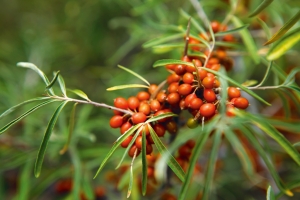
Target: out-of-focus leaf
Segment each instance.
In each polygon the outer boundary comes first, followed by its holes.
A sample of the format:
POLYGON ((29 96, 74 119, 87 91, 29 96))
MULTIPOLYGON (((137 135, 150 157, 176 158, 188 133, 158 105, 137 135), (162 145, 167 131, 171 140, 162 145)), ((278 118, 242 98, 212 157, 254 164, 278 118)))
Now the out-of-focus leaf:
POLYGON ((107 154, 102 162, 95 175, 94 178, 94 180, 105 165, 110 157, 111 157, 114 152, 123 141, 130 135, 141 126, 142 126, 141 122, 140 124, 137 124, 129 129, 129 130, 120 136, 115 142, 108 153, 107 154))
POLYGON ((96 199, 95 198, 94 189, 92 183, 91 185, 91 180, 90 176, 87 176, 86 173, 83 177, 82 182, 82 188, 88 200, 96 199))
POLYGON ((37 101, 43 100, 50 99, 50 97, 39 97, 35 98, 32 99, 28 100, 27 100, 19 104, 14 106, 3 112, 0 116, 0 118, 1 118, 12 112, 18 107, 23 106, 21 105, 25 105, 32 102, 37 101))
POLYGON ((13 120, 0 129, 0 135, 4 132, 10 127, 27 116, 36 110, 50 103, 58 101, 54 99, 50 99, 50 100, 43 102, 35 106, 17 118, 13 120))
POLYGON ((267 54, 267 59, 270 60, 275 60, 282 56, 282 55, 296 44, 300 39, 300 27, 297 28, 291 31, 281 38, 270 48, 268 53, 267 54))
POLYGON ((39 177, 41 170, 43 161, 47 146, 49 140, 53 129, 60 113, 64 107, 64 106, 69 102, 65 101, 60 104, 60 105, 56 110, 50 120, 46 130, 44 136, 43 140, 39 149, 35 165, 35 169, 34 172, 36 177, 39 177))
POLYGON ((53 87, 53 86, 57 80, 58 77, 60 73, 60 71, 57 71, 54 76, 53 80, 46 86, 47 91, 48 90, 53 87))
POLYGON ((249 25, 250 24, 246 24, 242 26, 237 28, 225 31, 215 33, 215 35, 216 37, 221 36, 222 36, 233 33, 240 31, 248 27, 249 25))
POLYGON ((78 89, 75 89, 71 90, 73 89, 69 89, 67 90, 75 94, 84 99, 88 101, 91 101, 88 97, 83 91, 78 89))
POLYGON ((135 76, 144 82, 148 85, 150 85, 150 83, 144 78, 140 75, 129 69, 120 65, 118 65, 118 67, 126 71, 135 76))
POLYGON ((159 37, 151 40, 147 42, 142 45, 144 49, 145 48, 148 48, 156 45, 163 44, 163 43, 178 39, 183 39, 184 35, 184 33, 177 33, 179 34, 175 34, 164 36, 159 37))
POLYGON ((284 114, 286 119, 290 118, 291 114, 290 106, 289 101, 289 100, 281 91, 277 91, 277 93, 282 102, 283 110, 284 110, 284 114))
POLYGON ((168 113, 161 114, 153 117, 152 117, 145 122, 146 123, 155 122, 153 121, 158 121, 158 120, 170 117, 174 117, 178 115, 175 114, 170 112, 168 113))
POLYGON ((215 43, 216 46, 223 47, 228 47, 238 49, 242 49, 245 48, 241 45, 237 43, 231 42, 217 41, 215 43))
POLYGON ((289 84, 294 82, 295 76, 300 70, 300 68, 294 68, 288 75, 285 80, 283 84, 281 85, 289 85, 289 84))
POLYGON ((142 192, 143 196, 145 196, 147 191, 147 167, 146 150, 146 135, 145 131, 143 131, 142 136, 142 153, 141 151, 142 155, 142 192))
MULTIPOLYGON (((20 62, 16 64, 18 65, 16 66, 21 67, 28 68, 33 70, 42 78, 46 85, 49 85, 50 83, 50 82, 46 76, 43 71, 42 71, 35 65, 31 63, 27 62, 20 62)), ((53 89, 50 89, 48 90, 51 95, 54 95, 54 93, 53 89)))
POLYGON ((108 88, 107 87, 107 91, 111 91, 123 89, 134 88, 149 88, 149 86, 138 84, 128 84, 126 85, 121 85, 108 88))
POLYGON ((205 58, 206 60, 207 57, 204 53, 200 52, 195 52, 191 53, 188 53, 188 56, 191 57, 196 57, 205 58))
POLYGON ((285 86, 285 88, 288 88, 293 90, 299 93, 300 93, 300 88, 294 85, 288 85, 290 86, 285 86))
POLYGON ((69 151, 72 163, 74 168, 73 179, 72 195, 73 199, 79 199, 80 195, 81 186, 82 174, 82 170, 80 158, 76 149, 74 145, 71 145, 69 151))
POLYGON ((265 121, 272 125, 273 126, 281 130, 289 131, 290 132, 296 134, 300 134, 300 120, 296 120, 280 118, 276 119, 277 118, 265 118, 265 121))
POLYGON ((295 15, 276 32, 264 45, 267 45, 272 43, 280 39, 293 25, 299 21, 300 17, 300 9, 295 15))
POLYGON ((171 64, 179 64, 191 66, 194 66, 194 64, 190 62, 180 61, 182 60, 168 59, 164 59, 156 61, 153 65, 153 67, 165 66, 171 64))
POLYGON ((30 183, 31 178, 30 177, 33 163, 31 159, 29 158, 27 162, 25 162, 25 164, 22 169, 18 186, 19 186, 18 195, 18 200, 25 200, 29 199, 30 183))
POLYGON ((256 84, 257 84, 258 81, 256 80, 248 80, 243 83, 241 84, 246 87, 252 86, 256 84))
POLYGON ((261 20, 263 19, 257 18, 258 23, 260 24, 264 31, 266 35, 267 39, 271 37, 271 32, 268 26, 265 22, 266 21, 261 20))
MULTIPOLYGON (((248 52, 254 61, 256 65, 257 64, 261 61, 260 60, 257 49, 256 45, 253 38, 250 33, 247 29, 244 29, 239 32, 241 35, 243 41, 248 51, 248 52)), ((231 19, 236 27, 240 27, 244 25, 240 19, 234 16, 231 19)))
POLYGON ((266 199, 269 200, 275 200, 275 196, 271 186, 269 186, 267 192, 267 194, 266 199))
POLYGON ((210 49, 211 48, 209 42, 201 37, 197 36, 199 35, 195 35, 191 33, 190 32, 190 37, 192 37, 192 38, 197 40, 204 44, 206 47, 210 49))
POLYGON ((132 159, 132 161, 130 167, 130 176, 128 188, 127 193, 127 198, 129 198, 131 194, 133 186, 133 179, 134 181, 133 174, 133 164, 137 154, 138 149, 136 149, 134 153, 134 155, 132 159))
POLYGON ((263 2, 261 2, 261 3, 249 16, 249 17, 253 17, 258 14, 267 7, 274 1, 272 0, 263 0, 263 2))
POLYGON ((169 152, 164 145, 157 135, 156 133, 150 125, 148 123, 148 127, 152 138, 157 148, 161 155, 168 154, 167 164, 182 182, 184 182, 185 178, 185 174, 183 170, 176 160, 169 152))
POLYGON ((65 97, 67 97, 66 90, 66 88, 64 80, 62 76, 60 74, 58 77, 58 81, 61 91, 65 97))

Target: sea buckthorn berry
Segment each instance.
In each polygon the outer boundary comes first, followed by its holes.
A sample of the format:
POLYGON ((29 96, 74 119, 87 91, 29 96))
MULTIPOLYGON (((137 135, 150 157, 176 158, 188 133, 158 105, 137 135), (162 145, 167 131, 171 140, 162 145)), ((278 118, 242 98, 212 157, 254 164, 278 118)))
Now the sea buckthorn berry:
POLYGON ((133 137, 133 135, 132 137, 131 135, 127 137, 121 144, 121 145, 123 148, 127 148, 133 137))
POLYGON ((141 123, 146 121, 147 117, 144 113, 140 112, 136 113, 135 112, 132 116, 132 122, 135 124, 141 123))
POLYGON ((152 153, 153 152, 153 148, 151 144, 147 144, 146 147, 146 154, 148 155, 152 153))
POLYGON ((174 93, 170 93, 167 97, 167 99, 166 99, 168 103, 172 105, 175 104, 179 103, 180 99, 180 95, 176 92, 172 92, 174 93))
POLYGON ((205 117, 210 117, 214 115, 215 113, 216 108, 214 104, 210 103, 205 103, 207 104, 203 104, 200 108, 200 114, 205 117))
POLYGON ((217 58, 213 58, 213 57, 208 60, 208 65, 220 64, 219 63, 219 59, 217 58))
POLYGON ((194 93, 187 95, 185 99, 185 107, 189 107, 189 105, 192 99, 193 100, 195 98, 197 98, 196 94, 194 93))
MULTIPOLYGON (((138 136, 135 141, 135 145, 140 151, 142 148, 142 136, 138 136)), ((147 144, 147 139, 146 141, 146 146, 147 144)))
POLYGON ((113 110, 114 115, 123 115, 124 113, 120 111, 116 110, 113 110))
POLYGON ((176 65, 174 64, 168 64, 170 65, 166 65, 166 68, 170 70, 174 70, 174 69, 176 65))
POLYGON ((179 82, 181 77, 175 73, 174 73, 170 75, 169 75, 167 79, 167 82, 170 84, 174 82, 179 82))
MULTIPOLYGON (((158 116, 166 113, 171 113, 173 112, 169 109, 162 109, 164 110, 160 110, 155 113, 154 112, 154 116, 158 116)), ((168 117, 164 118, 157 121, 161 123, 164 122, 165 122, 171 119, 173 117, 168 117)))
POLYGON ((206 76, 207 78, 207 71, 205 71, 205 70, 200 68, 198 71, 198 73, 200 80, 203 80, 206 76))
POLYGON ((207 89, 212 89, 214 87, 214 83, 215 79, 214 77, 208 77, 208 76, 204 78, 202 82, 202 85, 207 89))
POLYGON ((147 170, 147 176, 150 177, 154 177, 154 168, 152 167, 148 167, 147 170))
POLYGON ((113 128, 117 128, 122 126, 123 122, 123 117, 119 115, 117 115, 113 116, 110 120, 110 126, 113 128))
POLYGON ((202 62, 198 59, 193 59, 193 63, 198 67, 201 67, 202 66, 202 62))
POLYGON ((246 109, 249 105, 249 101, 245 98, 243 97, 239 97, 237 98, 233 98, 232 101, 233 105, 238 108, 242 109, 246 109))
POLYGON ((153 128, 156 133, 158 137, 163 137, 165 133, 165 129, 166 130, 164 126, 160 124, 155 124, 153 127, 153 128))
POLYGON ((148 166, 150 164, 154 164, 157 158, 157 156, 152 154, 153 155, 147 155, 146 157, 148 166))
POLYGON ((198 122, 198 121, 193 118, 190 118, 189 120, 188 118, 187 125, 190 129, 193 129, 197 127, 199 123, 198 122))
POLYGON ((151 95, 152 94, 157 90, 158 86, 155 84, 151 84, 148 89, 148 91, 151 95))
POLYGON ((140 105, 138 111, 145 114, 145 115, 149 115, 151 111, 150 105, 147 103, 144 102, 140 103, 140 105))
POLYGON ((156 97, 157 100, 161 103, 165 102, 166 98, 167 98, 167 94, 164 92, 159 92, 157 96, 156 97))
POLYGON ((236 115, 232 112, 232 109, 234 109, 234 106, 230 104, 229 103, 226 107, 226 114, 228 117, 232 117, 236 115))
POLYGON ((214 88, 216 88, 220 87, 220 81, 217 79, 215 79, 214 84, 214 88))
POLYGON ((178 93, 185 96, 191 93, 193 88, 191 88, 193 87, 189 84, 183 83, 185 84, 181 84, 178 88, 178 93))
POLYGON ((221 66, 220 64, 213 64, 210 69, 214 70, 215 71, 219 71, 221 66))
POLYGON ((217 33, 220 29, 221 24, 217 21, 212 21, 211 23, 211 27, 214 33, 217 33))
POLYGON ((188 65, 185 67, 186 71, 187 72, 192 73, 196 71, 196 68, 193 66, 188 65))
POLYGON ((132 110, 134 110, 138 108, 140 103, 139 99, 137 97, 133 96, 131 97, 129 97, 128 100, 128 107, 132 110))
POLYGON ((133 126, 132 125, 131 123, 127 121, 128 122, 126 122, 122 125, 120 129, 120 133, 123 134, 129 129, 133 126))
POLYGON ((143 129, 140 133, 139 135, 142 135, 144 132, 146 136, 150 134, 150 131, 148 125, 144 125, 143 128, 143 129))
POLYGON ((151 110, 153 110, 155 112, 159 110, 160 110, 161 106, 159 101, 155 99, 151 101, 150 106, 151 110))
POLYGON ((227 56, 226 51, 221 49, 218 49, 217 52, 217 57, 221 60, 225 59, 227 56))
POLYGON ((129 149, 128 154, 130 157, 134 157, 135 151, 138 151, 136 153, 136 157, 140 154, 140 150, 138 150, 138 148, 134 145, 129 149))
POLYGON ((186 160, 188 160, 189 156, 190 158, 191 152, 190 148, 184 145, 180 147, 178 151, 180 157, 186 160))
POLYGON ((183 56, 181 60, 187 62, 191 62, 190 58, 187 56, 183 56))
POLYGON ((126 99, 121 97, 117 97, 119 98, 114 99, 114 103, 115 107, 123 109, 128 109, 128 103, 126 99))
POLYGON ((170 93, 177 92, 178 91, 179 83, 178 82, 174 82, 170 84, 168 88, 168 92, 170 93))
POLYGON ((187 66, 183 65, 176 65, 175 69, 174 67, 174 72, 178 75, 183 75, 186 71, 185 67, 187 66))
POLYGON ((185 99, 181 99, 179 103, 179 106, 181 110, 185 109, 186 108, 185 103, 185 99))
POLYGON ((149 100, 150 96, 150 94, 148 92, 142 91, 138 93, 137 96, 137 97, 140 101, 149 100))
POLYGON ((188 72, 184 74, 183 77, 183 82, 188 84, 192 84, 194 80, 194 75, 191 73, 188 72))
POLYGON ((177 131, 178 130, 177 125, 175 121, 170 121, 166 123, 166 127, 167 131, 171 134, 175 134, 177 131))
POLYGON ((199 98, 195 98, 191 100, 189 106, 191 109, 199 109, 203 103, 203 101, 199 98))
POLYGON ((154 142, 150 134, 149 135, 148 134, 146 138, 148 142, 148 144, 154 144, 154 142))
POLYGON ((224 35, 222 40, 228 42, 234 42, 235 40, 233 35, 231 34, 226 34, 228 35, 224 35))
POLYGON ((214 102, 216 100, 216 96, 215 92, 211 89, 204 89, 203 95, 204 95, 205 100, 209 103, 214 102))
POLYGON ((191 149, 193 149, 195 145, 195 141, 190 139, 191 140, 189 140, 184 144, 191 149))
POLYGON ((215 78, 215 75, 211 73, 208 72, 207 75, 207 77, 210 77, 215 78))
POLYGON ((237 98, 241 96, 241 94, 240 90, 234 87, 228 87, 228 91, 227 89, 229 99, 237 98))
POLYGON ((189 47, 190 45, 192 50, 193 49, 195 51, 200 51, 200 47, 195 45, 196 44, 200 44, 200 41, 197 40, 193 38, 189 38, 189 45, 190 43, 189 47))

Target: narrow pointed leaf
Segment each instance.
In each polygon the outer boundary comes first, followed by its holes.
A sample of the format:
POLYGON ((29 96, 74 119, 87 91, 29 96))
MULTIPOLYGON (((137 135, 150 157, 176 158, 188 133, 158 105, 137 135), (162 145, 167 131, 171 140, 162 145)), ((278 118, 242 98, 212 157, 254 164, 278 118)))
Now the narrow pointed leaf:
POLYGON ((50 120, 45 133, 44 136, 43 140, 39 149, 35 165, 35 170, 34 172, 36 177, 39 177, 41 170, 43 161, 47 146, 49 140, 56 122, 60 113, 64 107, 68 102, 66 101, 64 102, 61 103, 61 104, 56 110, 50 120))
POLYGON ((288 131, 291 133, 298 134, 300 134, 300 120, 298 119, 294 120, 290 119, 278 118, 265 118, 266 122, 270 124, 278 129, 288 131))
POLYGON ((142 192, 143 196, 145 196, 147 191, 147 169, 148 165, 147 167, 146 151, 146 135, 145 131, 143 131, 142 138, 142 153, 141 151, 142 155, 142 192))
POLYGON ((215 44, 217 46, 222 47, 226 47, 238 49, 243 49, 245 48, 241 45, 237 43, 233 42, 216 41, 215 44))
POLYGON ((66 90, 66 88, 64 80, 62 76, 60 74, 58 77, 58 81, 61 91, 65 97, 67 97, 66 90))
POLYGON ((260 13, 260 12, 270 5, 273 1, 274 0, 263 0, 263 1, 249 16, 249 17, 253 17, 260 13))
MULTIPOLYGON (((246 47, 248 51, 248 52, 252 58, 256 65, 257 64, 261 61, 260 60, 257 49, 256 45, 253 38, 248 30, 249 29, 244 29, 239 32, 246 47)), ((232 20, 236 27, 240 27, 244 25, 240 19, 234 16, 233 15, 232 20)))
POLYGON ((266 200, 275 200, 275 196, 271 186, 269 186, 267 192, 266 200))
POLYGON ((127 198, 129 198, 131 194, 133 185, 133 164, 137 154, 138 149, 137 151, 137 148, 132 159, 132 161, 130 167, 130 176, 128 190, 127 194, 127 198))
POLYGON ((159 37, 151 40, 147 42, 142 45, 144 49, 145 48, 148 48, 156 45, 163 44, 163 43, 178 39, 183 39, 184 35, 184 33, 177 33, 179 34, 175 34, 164 36, 159 37))
MULTIPOLYGON (((21 67, 28 68, 33 70, 42 78, 46 85, 49 85, 50 83, 50 82, 44 73, 35 65, 31 63, 27 62, 20 62, 16 64, 18 65, 16 66, 21 67)), ((49 93, 52 95, 54 95, 54 93, 53 89, 49 89, 49 93)))
MULTIPOLYGON (((192 37, 192 38, 197 40, 201 42, 201 43, 200 44, 201 45, 203 44, 201 44, 202 42, 205 46, 204 47, 206 46, 209 50, 211 48, 209 42, 201 37, 197 36, 199 35, 195 35, 191 33, 190 32, 190 37, 192 37)), ((189 44, 189 46, 193 46, 191 45, 189 44)))
POLYGON ((294 85, 288 85, 290 86, 285 86, 285 88, 288 88, 293 90, 299 93, 300 93, 300 88, 294 85))
POLYGON ((144 82, 148 85, 150 85, 150 83, 144 78, 138 74, 131 70, 127 68, 120 65, 118 65, 118 67, 126 71, 135 76, 144 82))
POLYGON ((297 28, 291 31, 277 41, 269 50, 267 54, 267 59, 269 60, 273 60, 277 59, 294 46, 300 39, 300 27, 297 28))
POLYGON ((146 121, 146 123, 155 122, 153 121, 158 121, 158 120, 170 117, 176 117, 177 115, 173 113, 169 112, 170 113, 166 113, 162 114, 152 117, 146 121))
POLYGON ((126 132, 117 139, 113 145, 110 150, 105 157, 97 171, 94 177, 94 179, 96 178, 99 173, 105 165, 106 164, 108 160, 112 155, 121 143, 130 135, 141 126, 142 126, 142 123, 138 124, 132 127, 126 132))
POLYGON ((51 99, 51 100, 46 101, 39 104, 35 106, 17 118, 13 120, 0 129, 0 135, 4 132, 10 127, 24 118, 36 110, 50 103, 58 101, 56 100, 51 99))
POLYGON ((295 15, 276 32, 264 45, 267 45, 272 43, 280 39, 293 25, 299 21, 300 17, 300 9, 295 15))
POLYGON ((47 91, 48 90, 53 87, 53 86, 57 80, 58 77, 60 73, 60 71, 57 71, 54 76, 53 80, 46 86, 47 91))
POLYGON ((225 31, 215 33, 216 38, 217 37, 220 36, 224 36, 225 35, 234 33, 242 30, 248 27, 249 25, 250 24, 246 24, 240 27, 225 31))
POLYGON ((256 80, 248 80, 243 83, 241 84, 246 87, 247 87, 251 86, 256 85, 258 81, 256 80))
POLYGON ((295 76, 299 71, 300 73, 300 68, 293 68, 295 69, 291 69, 293 70, 289 73, 284 82, 283 85, 287 85, 292 82, 294 82, 295 76))
POLYGON ((138 84, 128 84, 126 85, 121 85, 108 88, 107 87, 107 91, 111 91, 123 89, 134 88, 149 88, 149 86, 138 84))
POLYGON ((179 64, 191 66, 193 66, 195 65, 191 62, 187 62, 179 60, 171 59, 164 59, 156 61, 153 65, 153 67, 165 66, 169 64, 179 64))
POLYGON ((25 105, 32 102, 44 100, 50 99, 50 97, 38 97, 36 98, 32 98, 34 99, 27 100, 19 104, 14 106, 3 112, 0 116, 0 118, 1 118, 7 115, 12 112, 17 108, 23 105, 25 105))
POLYGON ((75 120, 76 107, 78 104, 79 103, 75 103, 73 106, 70 116, 69 123, 69 128, 68 139, 62 150, 61 149, 60 154, 64 154, 68 149, 72 136, 74 128, 75 120))
POLYGON ((157 148, 161 155, 167 154, 166 155, 168 156, 167 163, 168 165, 181 181, 184 182, 185 178, 185 174, 183 170, 176 160, 170 153, 166 148, 153 129, 149 124, 148 126, 149 130, 152 138, 157 148))
POLYGON ((74 90, 69 89, 67 90, 75 94, 84 99, 88 101, 91 101, 88 97, 83 91, 78 89, 74 89, 74 90))
POLYGON ((82 170, 81 161, 77 151, 75 147, 75 146, 72 145, 70 148, 70 151, 69 151, 71 159, 73 166, 74 171, 73 176, 73 180, 72 195, 73 199, 78 199, 78 198, 80 195, 81 186, 82 178, 82 170))
POLYGON ((200 52, 195 52, 191 53, 188 53, 188 56, 191 57, 196 57, 205 58, 206 60, 207 57, 204 53, 200 52))

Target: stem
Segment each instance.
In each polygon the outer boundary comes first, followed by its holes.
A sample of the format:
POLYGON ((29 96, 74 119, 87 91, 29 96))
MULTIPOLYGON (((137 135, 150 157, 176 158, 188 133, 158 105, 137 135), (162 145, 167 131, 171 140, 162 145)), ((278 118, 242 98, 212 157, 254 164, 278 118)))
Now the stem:
POLYGON ((234 14, 236 10, 238 2, 238 0, 237 0, 236 4, 232 4, 230 12, 229 12, 224 20, 223 19, 222 25, 227 25, 227 24, 230 20, 234 14))
POLYGON ((154 99, 157 95, 158 93, 161 89, 166 83, 168 81, 164 80, 166 81, 161 82, 158 86, 157 88, 151 96, 150 99, 150 101, 154 99))
POLYGON ((254 89, 259 87, 264 83, 267 78, 271 68, 273 62, 271 61, 267 68, 267 69, 263 78, 261 82, 257 85, 252 87, 248 87, 248 89, 254 89))
POLYGON ((88 104, 98 107, 102 107, 107 108, 113 110, 119 111, 126 114, 131 115, 134 113, 131 111, 118 108, 102 103, 98 103, 93 101, 90 101, 75 99, 67 97, 53 96, 49 96, 50 98, 57 99, 64 101, 76 102, 77 103, 88 104))
POLYGON ((248 87, 248 89, 253 90, 260 90, 273 89, 277 89, 283 87, 282 85, 277 85, 279 86, 270 86, 258 87, 254 86, 256 87, 248 87))

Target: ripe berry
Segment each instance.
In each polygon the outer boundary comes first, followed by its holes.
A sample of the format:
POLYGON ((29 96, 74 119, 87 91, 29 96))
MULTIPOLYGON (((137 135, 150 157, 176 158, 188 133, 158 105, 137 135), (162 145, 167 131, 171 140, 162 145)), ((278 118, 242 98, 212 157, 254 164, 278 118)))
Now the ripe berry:
POLYGON ((211 89, 204 89, 204 90, 203 94, 206 101, 210 103, 215 101, 216 100, 216 96, 214 91, 211 89))
POLYGON ((169 75, 167 79, 167 82, 170 84, 174 82, 179 82, 179 81, 181 77, 175 73, 170 75, 169 75))
POLYGON ((190 158, 191 152, 190 148, 184 145, 180 147, 178 151, 180 157, 186 160, 188 160, 189 156, 190 158))
POLYGON ((145 133, 146 136, 150 134, 150 129, 149 131, 148 125, 144 125, 143 128, 143 129, 140 133, 139 135, 143 136, 141 135, 145 133))
POLYGON ((189 105, 190 108, 193 109, 198 110, 201 106, 203 103, 203 101, 199 98, 196 98, 192 99, 189 105))
POLYGON ((189 107, 191 100, 194 100, 192 99, 197 98, 196 94, 192 93, 192 94, 187 95, 185 99, 185 107, 189 107))
POLYGON ((204 69, 200 69, 199 68, 198 73, 200 80, 203 80, 206 76, 207 78, 207 71, 203 70, 204 69))
POLYGON ((170 93, 167 97, 167 99, 168 103, 172 105, 175 104, 179 103, 180 99, 180 95, 176 92, 172 92, 174 93, 170 93))
POLYGON ((223 41, 230 42, 234 42, 235 40, 233 35, 232 34, 228 34, 224 36, 223 37, 223 41))
POLYGON ((236 89, 238 88, 232 87, 228 87, 228 91, 227 89, 228 93, 228 95, 229 99, 237 98, 241 96, 241 94, 240 90, 236 89))
POLYGON ((198 59, 193 59, 193 63, 198 67, 201 67, 202 66, 202 62, 198 59))
POLYGON ((123 122, 123 117, 119 115, 117 115, 113 116, 110 120, 110 126, 113 128, 117 128, 122 126, 123 122))
POLYGON ((148 144, 154 144, 154 142, 151 136, 152 135, 147 135, 146 139, 147 139, 148 144))
POLYGON ((194 80, 194 75, 191 73, 188 72, 184 74, 183 77, 183 82, 188 84, 192 84, 194 80))
POLYGON ((153 128, 156 133, 158 137, 163 137, 165 133, 165 129, 163 125, 159 124, 155 124, 153 127, 153 128))
POLYGON ((151 95, 152 94, 157 90, 158 86, 155 84, 151 84, 148 89, 148 91, 151 95))
POLYGON ((151 101, 150 106, 151 110, 152 110, 156 112, 156 111, 160 110, 161 106, 158 100, 155 99, 151 101))
POLYGON ((166 102, 165 101, 167 97, 167 94, 164 92, 159 92, 156 98, 160 103, 166 102))
POLYGON ((128 103, 126 99, 121 97, 117 97, 119 98, 114 99, 114 103, 115 107, 123 109, 128 109, 128 103))
POLYGON ((175 121, 170 121, 166 123, 166 127, 167 131, 171 134, 175 134, 176 133, 178 129, 177 130, 177 125, 175 121))
POLYGON ((220 64, 215 64, 211 65, 210 69, 214 70, 215 71, 219 71, 221 66, 220 64))
POLYGON ((195 141, 191 139, 189 140, 184 144, 191 149, 193 149, 195 145, 195 141))
POLYGON ((213 57, 208 60, 208 65, 210 65, 219 64, 219 60, 220 59, 216 58, 213 57))
POLYGON ((237 98, 232 99, 232 101, 231 101, 235 107, 242 109, 246 109, 249 105, 249 103, 247 99, 242 97, 237 98))
POLYGON ((232 117, 236 115, 232 112, 232 109, 234 109, 234 106, 230 104, 229 103, 226 107, 226 114, 228 117, 232 117))
POLYGON ((133 137, 133 135, 132 137, 131 135, 127 137, 121 144, 121 145, 123 148, 127 148, 133 137))
POLYGON ((133 96, 131 97, 129 97, 128 100, 128 107, 132 110, 133 110, 137 109, 140 103, 139 99, 137 97, 133 96))
POLYGON ((178 91, 179 83, 178 82, 174 82, 170 84, 168 88, 168 92, 170 93, 177 92, 178 91))
POLYGON ((147 144, 146 147, 146 154, 148 155, 152 153, 153 152, 153 148, 151 144, 147 144))
MULTIPOLYGON (((142 148, 142 136, 138 136, 135 141, 136 148, 137 147, 140 151, 142 148)), ((145 141, 147 142, 147 140, 145 141)), ((147 143, 145 144, 147 145, 147 143)))
POLYGON ((187 66, 183 65, 176 65, 175 69, 174 67, 174 72, 178 75, 183 75, 186 71, 185 67, 187 66))
POLYGON ((147 116, 143 113, 141 112, 137 112, 139 113, 134 113, 132 116, 132 122, 135 124, 141 123, 146 121, 147 116))
POLYGON ((206 77, 203 79, 202 84, 205 88, 210 89, 212 89, 214 87, 214 83, 215 79, 214 77, 207 77, 209 76, 206 77))
POLYGON ((174 69, 176 65, 172 64, 168 64, 170 65, 166 65, 166 68, 170 70, 174 70, 174 69))
POLYGON ((216 88, 220 87, 220 81, 217 79, 215 79, 214 84, 214 88, 216 88))
POLYGON ((140 149, 139 151, 138 148, 134 145, 129 149, 128 154, 130 157, 134 157, 135 151, 137 151, 136 155, 137 157, 140 153, 140 149))
POLYGON ((144 102, 140 103, 140 105, 138 111, 145 114, 145 115, 149 115, 151 110, 150 105, 147 103, 144 102))
POLYGON ((120 131, 120 133, 123 134, 129 129, 133 126, 132 125, 130 122, 126 122, 121 126, 120 131))
POLYGON ((220 30, 220 26, 221 24, 217 21, 212 21, 211 24, 212 29, 214 33, 218 32, 220 30))
POLYGON ((137 98, 141 101, 145 100, 149 100, 150 96, 150 94, 148 92, 142 91, 137 94, 137 98))
POLYGON ((190 129, 193 129, 197 127, 198 125, 197 119, 196 121, 194 118, 190 118, 189 120, 188 118, 187 125, 190 129))
POLYGON ((214 104, 210 103, 205 103, 207 104, 203 104, 200 108, 200 114, 205 117, 210 117, 214 115, 215 113, 216 108, 214 104))
POLYGON ((147 176, 150 177, 154 177, 154 168, 152 167, 148 167, 147 170, 147 176))
POLYGON ((189 84, 183 83, 185 84, 181 84, 178 88, 178 93, 185 96, 191 93, 193 88, 191 88, 193 87, 189 84))

